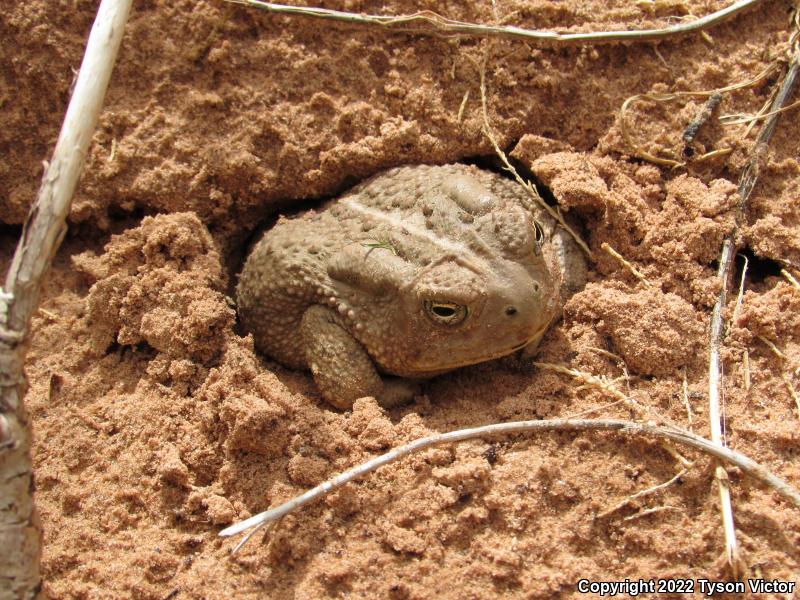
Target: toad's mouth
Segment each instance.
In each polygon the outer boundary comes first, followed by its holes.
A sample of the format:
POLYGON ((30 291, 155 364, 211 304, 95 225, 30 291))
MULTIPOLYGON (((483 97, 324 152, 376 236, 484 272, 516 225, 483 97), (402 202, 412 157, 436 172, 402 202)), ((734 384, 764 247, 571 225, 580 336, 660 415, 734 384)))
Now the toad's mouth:
POLYGON ((433 368, 425 369, 421 369, 415 373, 420 377, 432 376, 436 374, 500 358, 521 350, 531 343, 540 339, 550 324, 549 322, 545 324, 525 340, 514 345, 497 351, 476 357, 468 358, 460 361, 443 364, 438 364, 433 368))

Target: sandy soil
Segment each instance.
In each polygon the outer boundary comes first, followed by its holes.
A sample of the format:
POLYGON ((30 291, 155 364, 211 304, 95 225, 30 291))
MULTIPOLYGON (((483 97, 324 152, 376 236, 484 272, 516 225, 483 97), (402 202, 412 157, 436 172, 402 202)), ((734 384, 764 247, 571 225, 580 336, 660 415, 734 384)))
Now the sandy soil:
MULTIPOLYGON (((44 527, 44 589, 50 598, 573 598, 578 579, 728 578, 712 462, 687 450, 694 464, 676 484, 612 511, 625 497, 673 478, 680 467, 659 441, 608 434, 543 434, 465 443, 408 457, 285 519, 230 558, 231 541, 217 538, 220 528, 290 497, 382 451, 425 434, 505 420, 564 417, 594 408, 593 416, 638 418, 608 394, 553 371, 521 367, 513 358, 468 368, 429 382, 415 403, 386 413, 364 398, 349 413, 336 412, 320 399, 308 375, 283 369, 255 354, 228 297, 249 239, 272 215, 334 196, 359 180, 391 165, 476 160, 491 167, 491 148, 482 133, 476 65, 486 45, 476 40, 421 37, 272 16, 221 1, 137 1, 70 219, 71 230, 46 283, 28 361, 38 503, 44 527)), ((500 40, 487 45, 490 116, 503 145, 577 221, 594 253, 588 286, 565 306, 564 319, 545 336, 538 359, 619 380, 617 387, 666 418, 707 436, 707 335, 720 243, 735 221, 735 186, 755 136, 742 125, 706 124, 691 147, 695 154, 731 147, 727 156, 672 171, 633 157, 622 136, 618 110, 627 97, 641 92, 715 89, 752 78, 788 50, 791 3, 774 0, 708 32, 653 44, 552 48, 500 40), (653 284, 647 288, 600 247, 607 241, 653 284)), ((783 116, 743 222, 744 252, 750 260, 741 307, 732 323, 724 355, 727 442, 800 487, 798 408, 790 392, 800 383, 800 291, 780 276, 781 260, 800 276, 800 141, 796 111, 783 116)), ((0 261, 5 268, 61 121, 96 2, 33 0, 10 4, 0 14, 0 150, 0 261)), ((800 572, 800 520, 796 509, 734 468, 729 473, 743 563, 752 575, 796 581, 800 572)), ((497 18, 520 26, 584 31, 656 26, 721 8, 723 0, 611 2, 516 0, 496 3, 497 18)), ((665 105, 634 103, 625 121, 644 151, 682 156, 681 134, 705 101, 684 99, 665 105)), ((345 0, 322 3, 327 7, 392 15, 430 9, 460 20, 491 22, 492 3, 345 0)), ((776 76, 724 97, 717 113, 755 112, 769 99, 776 76)))

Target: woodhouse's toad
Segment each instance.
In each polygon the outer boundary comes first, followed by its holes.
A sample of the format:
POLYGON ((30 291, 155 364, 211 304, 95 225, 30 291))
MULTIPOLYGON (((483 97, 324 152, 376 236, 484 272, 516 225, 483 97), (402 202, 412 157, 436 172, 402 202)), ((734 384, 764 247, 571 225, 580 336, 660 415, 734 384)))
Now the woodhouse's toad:
POLYGON ((417 386, 412 382, 463 366, 500 357, 536 343, 559 311, 565 299, 585 282, 585 261, 573 241, 542 209, 525 210, 530 203, 520 186, 491 172, 460 164, 443 166, 414 166, 391 169, 361 184, 320 211, 310 211, 298 218, 281 220, 252 248, 237 285, 238 310, 245 328, 253 334, 257 348, 289 368, 309 368, 322 395, 338 408, 349 408, 358 397, 374 396, 386 407, 412 398, 417 386))

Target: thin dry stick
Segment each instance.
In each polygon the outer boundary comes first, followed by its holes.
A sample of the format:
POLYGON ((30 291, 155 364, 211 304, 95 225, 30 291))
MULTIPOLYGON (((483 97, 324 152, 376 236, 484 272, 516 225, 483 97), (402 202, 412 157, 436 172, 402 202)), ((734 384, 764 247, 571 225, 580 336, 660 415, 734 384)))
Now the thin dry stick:
POLYGON ((698 163, 708 161, 723 156, 727 156, 733 152, 733 147, 727 147, 707 152, 694 158, 693 162, 698 163))
POLYGON ((781 269, 781 275, 793 286, 798 289, 800 289, 800 282, 790 273, 785 269, 781 269))
POLYGON ((642 404, 619 390, 607 378, 557 364, 534 361, 532 365, 538 368, 568 375, 579 381, 583 384, 579 389, 590 387, 604 392, 627 406, 642 418, 678 429, 680 427, 648 406, 642 404))
MULTIPOLYGON (((722 445, 722 418, 720 410, 721 365, 720 352, 724 336, 724 328, 722 314, 727 298, 727 290, 734 260, 738 227, 738 222, 724 240, 717 274, 720 284, 720 291, 712 312, 709 348, 709 416, 712 442, 722 445)), ((767 119, 757 138, 749 159, 740 179, 738 188, 739 200, 737 221, 744 213, 745 206, 759 175, 760 163, 765 157, 768 144, 775 130, 780 113, 775 111, 781 108, 792 94, 800 67, 800 51, 797 50, 796 32, 792 58, 785 77, 771 107, 772 116, 767 119)), ((716 470, 726 542, 726 554, 729 565, 735 572, 738 567, 738 551, 727 474, 719 465, 716 470)))
POLYGON ((684 365, 683 370, 683 379, 682 392, 684 403, 686 410, 687 414, 688 426, 689 431, 692 431, 693 419, 693 415, 689 398, 689 393, 688 380, 687 375, 686 368, 684 365))
MULTIPOLYGON (((650 407, 639 402, 617 389, 614 384, 617 380, 612 380, 583 371, 558 364, 539 362, 532 362, 533 366, 541 369, 548 370, 571 376, 583 384, 577 388, 577 392, 589 387, 604 392, 626 406, 644 419, 649 419, 649 423, 660 423, 677 429, 681 427, 671 421, 650 407)), ((663 444, 663 448, 681 465, 688 467, 691 463, 669 444, 663 444)), ((624 380, 628 382, 629 378, 623 362, 624 380)))
POLYGON ((780 359, 785 361, 788 360, 787 356, 780 350, 776 344, 765 337, 757 334, 756 338, 758 339, 768 347, 772 353, 776 355, 780 359))
POLYGON ((743 302, 743 297, 747 271, 749 267, 749 261, 746 255, 742 255, 744 263, 740 279, 739 288, 734 310, 731 319, 733 323, 737 323, 743 302))
POLYGON ((492 130, 488 115, 487 97, 485 77, 486 53, 481 64, 475 64, 479 72, 480 80, 481 105, 484 124, 483 130, 493 147, 496 153, 503 163, 505 169, 514 176, 515 180, 521 185, 536 204, 543 209, 563 227, 571 236, 583 251, 591 258, 593 254, 586 244, 568 223, 567 224, 559 212, 545 202, 534 185, 530 182, 523 179, 508 159, 496 140, 492 130))
POLYGON ((756 114, 754 119, 751 120, 740 137, 741 140, 744 140, 748 138, 752 130, 760 121, 759 117, 769 111, 770 106, 771 106, 775 96, 774 92, 771 92, 769 97, 765 101, 762 106, 756 114))
POLYGON ((789 375, 785 371, 782 375, 783 381, 789 393, 793 400, 794 400, 798 416, 800 419, 800 397, 796 391, 792 381, 789 375))
MULTIPOLYGON (((649 93, 637 94, 626 99, 621 108, 619 116, 620 132, 626 145, 630 150, 631 154, 652 163, 671 168, 678 168, 687 165, 684 161, 671 158, 658 157, 647 152, 637 143, 633 139, 628 128, 626 116, 629 109, 636 102, 647 101, 657 103, 664 103, 686 98, 696 98, 711 97, 753 86, 764 80, 775 72, 778 67, 780 61, 776 60, 751 79, 714 90, 686 91, 681 91, 666 93, 649 93)), ((731 153, 732 148, 725 148, 712 151, 695 158, 694 163, 731 153)), ((750 126, 763 115, 759 115, 749 118, 750 126)))
POLYGON ((627 497, 612 508, 605 511, 597 515, 598 519, 603 518, 618 511, 631 503, 633 500, 653 494, 660 490, 667 488, 688 472, 688 468, 683 468, 669 480, 633 494, 627 497))
POLYGON ((778 114, 792 110, 800 106, 800 101, 797 101, 785 107, 764 113, 760 113, 755 115, 739 114, 722 115, 719 120, 725 125, 743 124, 765 119, 778 114))
POLYGON ((619 432, 626 435, 638 434, 664 438, 693 448, 738 467, 744 472, 772 488, 800 509, 800 492, 756 462, 741 453, 721 446, 685 430, 612 419, 583 420, 577 419, 554 419, 501 423, 437 434, 410 442, 348 470, 304 493, 276 507, 235 524, 221 531, 220 536, 232 536, 277 520, 288 514, 346 484, 410 454, 438 445, 471 439, 525 432, 558 431, 581 431, 602 430, 619 432))
POLYGON ((684 130, 682 137, 684 144, 688 147, 693 143, 700 129, 706 124, 713 114, 722 99, 722 94, 718 92, 711 95, 695 117, 684 130))
MULTIPOLYGON (((744 260, 744 263, 740 279, 739 289, 733 313, 731 319, 731 323, 736 323, 740 314, 743 303, 743 297, 745 286, 746 276, 749 265, 749 261, 746 255, 741 255, 744 260)), ((749 353, 746 347, 743 352, 742 364, 743 374, 743 384, 745 392, 749 392, 750 386, 749 353)))
POLYGON ((625 362, 622 357, 609 351, 605 349, 589 346, 591 347, 586 348, 613 360, 618 363, 624 367, 625 362))
POLYGON ((749 360, 749 352, 746 347, 743 352, 743 383, 744 389, 746 393, 750 391, 751 385, 751 378, 749 360))
MULTIPOLYGON (((796 391, 789 375, 784 371, 781 376, 784 383, 790 395, 795 403, 799 419, 800 417, 800 397, 796 391)), ((762 336, 757 336, 757 338, 763 342, 770 349, 772 353, 782 361, 789 363, 789 357, 784 352, 779 349, 777 345, 772 342, 768 339, 762 336)))
POLYGON ((65 221, 103 101, 130 8, 131 0, 102 0, 87 45, 84 57, 51 162, 47 165, 38 195, 31 209, 6 278, 5 290, 0 296, 0 499, 0 574, 0 598, 33 598, 40 587, 39 557, 40 553, 40 533, 34 514, 28 419, 23 401, 25 382, 23 368, 31 317, 37 306, 42 279, 66 230, 65 221))
POLYGON ((466 107, 467 103, 469 99, 470 92, 471 91, 467 90, 464 95, 458 111, 457 118, 457 122, 460 123, 462 122, 464 111, 466 107))
POLYGON ((622 400, 617 400, 598 406, 594 406, 579 412, 569 414, 564 418, 571 419, 580 418, 584 418, 593 413, 599 412, 615 406, 622 403, 622 400))
POLYGON ((601 248, 612 256, 631 272, 635 277, 647 287, 651 287, 652 285, 646 277, 631 263, 606 242, 602 242, 601 248))
POLYGON ((621 41, 634 41, 657 40, 706 29, 738 14, 744 10, 758 4, 761 0, 740 0, 725 8, 695 20, 657 29, 578 33, 563 33, 551 31, 537 31, 511 26, 476 24, 450 19, 431 11, 423 11, 408 15, 379 15, 361 14, 314 7, 292 6, 256 0, 227 0, 234 3, 250 6, 274 13, 333 20, 353 25, 379 26, 393 31, 426 35, 451 36, 460 35, 490 38, 494 37, 559 44, 594 43, 605 43, 621 41))
POLYGON ((673 511, 682 512, 681 508, 670 506, 662 506, 660 507, 656 507, 635 513, 624 518, 623 521, 630 521, 654 514, 661 512, 669 511, 673 511))

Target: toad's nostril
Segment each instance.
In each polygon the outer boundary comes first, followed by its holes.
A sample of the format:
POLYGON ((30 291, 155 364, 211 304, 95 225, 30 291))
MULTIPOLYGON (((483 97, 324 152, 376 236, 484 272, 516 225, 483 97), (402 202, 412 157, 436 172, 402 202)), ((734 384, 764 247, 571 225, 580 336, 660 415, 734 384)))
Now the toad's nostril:
POLYGON ((516 314, 518 312, 516 307, 514 306, 508 306, 505 311, 505 312, 507 316, 512 316, 516 314))

